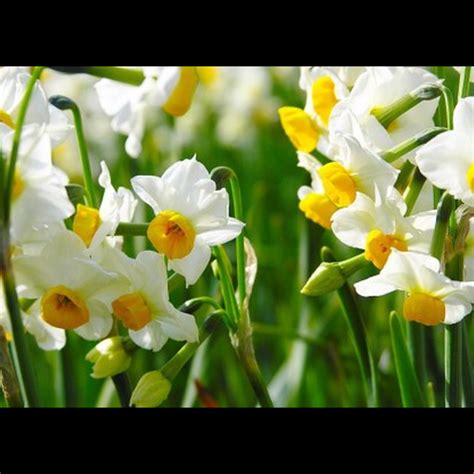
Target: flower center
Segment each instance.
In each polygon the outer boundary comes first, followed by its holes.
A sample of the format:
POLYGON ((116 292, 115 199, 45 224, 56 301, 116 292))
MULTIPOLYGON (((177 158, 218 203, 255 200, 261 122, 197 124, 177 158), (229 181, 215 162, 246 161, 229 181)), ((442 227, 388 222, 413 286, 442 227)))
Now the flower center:
POLYGON ((181 116, 187 112, 191 104, 194 93, 198 84, 199 78, 195 67, 188 67, 180 67, 180 76, 176 85, 169 98, 163 106, 163 110, 173 116, 181 116))
POLYGON ((443 301, 436 297, 423 293, 414 293, 407 296, 404 303, 404 315, 407 320, 418 322, 422 324, 432 326, 443 322, 445 318, 445 305, 443 301))
POLYGON ((337 209, 337 207, 325 194, 309 193, 299 202, 299 208, 305 215, 305 217, 327 229, 331 228, 331 218, 333 214, 337 209))
POLYGON ((319 141, 320 133, 314 122, 308 114, 302 109, 295 107, 281 107, 279 110, 280 121, 285 132, 288 137, 297 150, 309 153, 315 149, 319 141))
POLYGON ((469 168, 466 177, 468 185, 471 191, 474 192, 474 162, 469 168))
POLYGON ((97 230, 101 223, 100 215, 98 210, 78 203, 75 216, 73 222, 73 230, 83 241, 88 248, 97 230))
POLYGON ((150 223, 148 227, 147 234, 148 238, 159 252, 165 255, 170 259, 178 259, 186 257, 193 250, 196 233, 193 226, 189 219, 177 212, 172 210, 166 210, 159 213, 150 223))
POLYGON ((7 126, 13 129, 17 128, 16 127, 14 122, 11 116, 5 111, 1 109, 0 110, 0 123, 4 123, 7 126))
POLYGON ((335 85, 330 76, 323 76, 314 81, 312 88, 312 98, 314 110, 326 126, 328 126, 330 114, 331 114, 332 110, 338 101, 334 93, 335 85))
POLYGON ((407 244, 401 239, 398 238, 393 235, 383 233, 379 230, 372 230, 367 236, 366 240, 365 255, 364 253, 365 258, 373 263, 378 269, 382 269, 384 267, 393 247, 401 251, 407 251, 407 244))
POLYGON ((146 326, 151 320, 151 311, 142 295, 138 293, 132 293, 121 296, 112 303, 113 311, 117 318, 121 320, 126 327, 135 331, 139 330, 146 326))
POLYGON ((64 286, 60 285, 48 290, 43 296, 41 300, 41 316, 44 321, 55 327, 65 329, 76 329, 89 321, 89 311, 86 305, 80 296, 74 291, 64 286))
POLYGON ((21 176, 17 170, 15 170, 14 181, 13 179, 12 195, 12 199, 13 201, 17 199, 22 193, 25 187, 25 184, 21 176))
POLYGON ((353 203, 356 197, 356 185, 348 170, 336 161, 325 165, 318 170, 326 193, 336 206, 341 207, 346 207, 353 203))

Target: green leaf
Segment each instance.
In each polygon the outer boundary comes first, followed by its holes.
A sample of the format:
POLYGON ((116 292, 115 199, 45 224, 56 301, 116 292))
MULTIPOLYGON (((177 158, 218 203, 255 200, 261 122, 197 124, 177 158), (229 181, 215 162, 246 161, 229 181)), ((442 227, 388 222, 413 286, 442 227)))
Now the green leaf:
POLYGON ((404 407, 425 407, 426 403, 422 395, 417 377, 411 360, 406 341, 403 334, 401 324, 394 310, 390 316, 390 327, 393 353, 401 394, 402 402, 404 407))

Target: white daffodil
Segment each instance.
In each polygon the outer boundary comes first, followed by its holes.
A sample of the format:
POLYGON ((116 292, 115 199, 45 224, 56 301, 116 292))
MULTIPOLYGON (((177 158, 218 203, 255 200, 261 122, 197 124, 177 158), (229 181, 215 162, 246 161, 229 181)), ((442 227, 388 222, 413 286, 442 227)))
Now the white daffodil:
POLYGON ((104 266, 108 269, 118 273, 125 283, 121 294, 112 303, 113 312, 128 330, 131 338, 136 344, 143 348, 155 351, 160 350, 169 338, 180 341, 194 342, 198 340, 198 330, 193 316, 179 311, 171 304, 169 300, 166 265, 163 256, 151 251, 142 251, 134 260, 114 248, 105 248, 102 253, 104 266))
POLYGON ((95 340, 105 337, 110 331, 112 326, 111 303, 122 292, 123 286, 116 275, 106 271, 85 255, 86 247, 80 238, 71 231, 63 231, 56 234, 44 248, 39 256, 22 256, 14 258, 13 263, 18 285, 17 289, 19 296, 39 300, 39 307, 36 313, 45 323, 62 330, 71 329, 87 340, 95 340))
POLYGON ((376 189, 375 201, 362 193, 357 193, 357 197, 352 205, 346 208, 336 211, 332 218, 332 229, 337 238, 348 246, 365 250, 365 258, 373 263, 379 269, 383 268, 393 247, 401 251, 416 251, 428 254, 430 245, 432 232, 436 218, 436 211, 430 211, 426 213, 405 218, 407 207, 400 194, 394 187, 389 187, 384 196, 376 189))
POLYGON ((437 136, 424 145, 417 151, 415 159, 421 172, 433 185, 446 190, 456 198, 462 200, 466 205, 474 206, 474 97, 469 97, 460 100, 454 111, 453 129, 437 136))
MULTIPOLYGON (((74 208, 69 199, 65 187, 68 182, 68 177, 51 163, 51 147, 50 140, 44 132, 44 126, 30 125, 22 134, 12 190, 11 233, 12 244, 17 245, 26 240, 32 229, 38 229, 47 225, 54 225, 61 224, 65 219, 73 214, 74 208)), ((8 155, 12 145, 12 134, 7 134, 2 141, 2 148, 8 155)))
POLYGON ((329 123, 330 141, 337 132, 350 133, 361 139, 360 134, 362 133, 366 145, 377 153, 388 149, 426 129, 434 126, 433 117, 439 100, 423 101, 390 123, 387 128, 383 127, 374 116, 373 112, 388 106, 423 84, 440 82, 438 78, 424 69, 412 67, 369 67, 356 81, 348 97, 334 106, 329 123))
MULTIPOLYGON (((61 111, 49 103, 41 84, 38 80, 34 86, 28 107, 24 123, 26 129, 32 124, 42 126, 50 138, 52 146, 55 147, 65 140, 72 127, 68 122, 67 116, 61 111)), ((28 69, 23 67, 4 67, 0 69, 0 136, 10 132, 15 129, 21 102, 25 92, 27 84, 31 76, 28 72, 28 69)))
POLYGON ((304 186, 299 189, 298 194, 300 201, 299 208, 305 213, 306 217, 326 228, 331 228, 331 217, 338 208, 350 206, 355 200, 357 191, 375 199, 375 184, 382 190, 394 185, 398 174, 398 171, 381 159, 378 155, 363 147, 354 137, 347 135, 338 135, 336 138, 337 148, 335 147, 335 161, 322 165, 312 156, 298 151, 299 166, 310 172, 312 179, 311 187, 304 186))
POLYGON ((244 224, 236 219, 229 217, 229 196, 225 189, 216 190, 216 186, 205 166, 194 158, 180 161, 168 168, 162 177, 148 176, 135 176, 131 181, 135 193, 146 203, 152 207, 156 215, 148 227, 147 236, 157 250, 168 258, 169 267, 185 277, 187 285, 194 284, 204 271, 211 258, 210 247, 231 241, 241 233, 244 224))
POLYGON ((332 111, 337 103, 348 96, 349 92, 347 87, 335 73, 328 68, 316 67, 311 68, 303 67, 301 70, 300 85, 306 92, 307 98, 304 110, 297 107, 290 107, 286 106, 279 109, 280 121, 285 132, 297 150, 309 153, 316 148, 326 154, 328 147, 327 134, 329 121, 332 111))
MULTIPOLYGON (((37 301, 26 311, 21 311, 23 325, 28 333, 34 336, 38 345, 41 349, 46 351, 55 350, 59 350, 64 346, 66 341, 64 331, 49 325, 38 316, 38 312, 39 302, 37 301)), ((11 326, 4 297, 4 291, 0 281, 0 324, 4 329, 8 340, 12 340, 11 326)))
POLYGON ((362 296, 381 296, 397 290, 408 292, 403 309, 404 315, 407 320, 414 321, 427 325, 435 325, 440 323, 453 324, 458 322, 471 312, 474 299, 474 282, 460 282, 451 280, 440 272, 440 264, 439 260, 431 256, 413 252, 401 252, 392 247, 392 252, 380 274, 359 282, 355 284, 355 291, 362 296))
POLYGON ((100 207, 97 209, 80 204, 78 204, 73 223, 73 231, 80 236, 86 246, 92 251, 96 250, 105 239, 109 245, 116 246, 121 246, 123 239, 122 237, 114 237, 115 232, 120 222, 131 222, 138 202, 131 191, 125 188, 121 187, 116 191, 112 184, 110 173, 105 162, 101 161, 101 167, 102 171, 99 177, 99 185, 105 189, 100 207))
POLYGON ((310 67, 304 66, 306 67, 300 67, 300 74, 299 85, 301 89, 306 91, 309 86, 311 86, 313 79, 314 70, 324 70, 328 71, 337 77, 337 79, 343 83, 347 89, 351 89, 358 78, 366 69, 366 67, 360 66, 338 66, 310 67))
POLYGON ((165 112, 175 116, 183 115, 189 109, 199 78, 195 67, 145 67, 143 70, 145 78, 139 86, 125 84, 107 79, 101 79, 95 86, 101 107, 107 115, 112 117, 112 126, 113 130, 128 136, 126 143, 126 151, 132 157, 138 157, 142 149, 141 143, 145 130, 148 113, 161 107, 165 112))

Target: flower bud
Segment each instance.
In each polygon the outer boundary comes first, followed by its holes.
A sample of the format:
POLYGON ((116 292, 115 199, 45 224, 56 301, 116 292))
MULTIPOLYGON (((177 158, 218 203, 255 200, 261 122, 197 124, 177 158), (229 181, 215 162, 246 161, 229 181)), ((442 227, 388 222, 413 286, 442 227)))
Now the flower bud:
POLYGON ((338 262, 322 262, 310 277, 301 291, 302 294, 309 296, 320 296, 340 288, 346 283, 347 278, 369 263, 365 258, 363 253, 346 260, 338 262))
POLYGON ((310 277, 301 291, 302 294, 309 296, 320 296, 335 290, 343 286, 346 280, 338 263, 336 262, 322 262, 310 277))
POLYGON ((166 400, 168 396, 172 386, 170 381, 162 375, 160 371, 152 371, 143 375, 139 381, 132 394, 130 402, 131 405, 139 408, 155 408, 162 404, 162 402, 166 400))
POLYGON ((114 336, 106 339, 97 344, 86 356, 87 361, 94 363, 92 377, 98 379, 113 376, 126 371, 129 367, 131 362, 131 355, 126 351, 122 342, 122 337, 118 336, 114 336))

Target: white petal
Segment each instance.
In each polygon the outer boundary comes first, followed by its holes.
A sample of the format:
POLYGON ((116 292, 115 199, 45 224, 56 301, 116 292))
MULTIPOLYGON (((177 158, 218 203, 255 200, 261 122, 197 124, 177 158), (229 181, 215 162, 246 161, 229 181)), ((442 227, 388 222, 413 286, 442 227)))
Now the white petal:
POLYGON ((161 178, 153 176, 136 176, 131 179, 131 184, 135 193, 139 196, 141 200, 152 207, 153 211, 157 214, 164 209, 160 206, 160 202, 163 196, 164 186, 161 178))
POLYGON ((170 307, 168 313, 159 316, 157 320, 160 324, 163 331, 167 336, 178 341, 197 342, 199 334, 194 316, 179 311, 174 308, 170 307))
POLYGON ((464 134, 454 131, 448 131, 436 137, 418 150, 415 159, 418 166, 422 174, 434 185, 442 189, 446 189, 458 199, 462 199, 466 204, 470 205, 474 204, 474 195, 469 188, 467 180, 467 174, 470 167, 474 163, 473 154, 472 141, 464 134))
POLYGON ((458 131, 465 134, 471 138, 471 143, 474 143, 474 97, 467 97, 460 100, 457 105, 454 112, 453 122, 454 126, 454 130, 458 131))
POLYGON ((22 317, 23 323, 27 332, 34 336, 38 345, 42 350, 49 351, 62 349, 66 343, 66 335, 64 330, 50 325, 41 319, 39 310, 40 308, 39 300, 37 300, 27 313, 22 312, 22 317))
POLYGON ((139 331, 135 331, 129 330, 129 334, 132 340, 139 346, 145 349, 149 350, 153 350, 155 352, 159 351, 164 345, 168 339, 167 335, 163 331, 161 326, 157 320, 153 320, 143 328, 139 331))
POLYGON ((97 300, 89 300, 87 304, 90 314, 89 322, 74 330, 75 332, 85 339, 88 340, 97 340, 106 337, 109 333, 112 327, 113 319, 106 305, 97 300))
POLYGON ((467 315, 472 311, 472 305, 461 295, 454 294, 444 299, 445 307, 445 318, 444 322, 447 324, 454 324, 460 321, 467 315))
POLYGON ((377 275, 358 282, 354 284, 355 291, 360 295, 365 297, 372 296, 379 296, 387 294, 398 289, 397 287, 392 285, 388 283, 384 277, 380 275, 377 275))
POLYGON ((222 225, 208 226, 202 226, 197 228, 201 241, 210 246, 213 246, 226 243, 236 238, 242 231, 245 224, 234 218, 228 218, 226 224, 222 225))
POLYGON ((177 259, 169 260, 169 268, 184 276, 186 281, 186 286, 194 284, 202 274, 206 268, 211 258, 211 251, 208 245, 200 241, 198 236, 195 241, 195 244, 193 249, 189 255, 181 259, 177 259))

